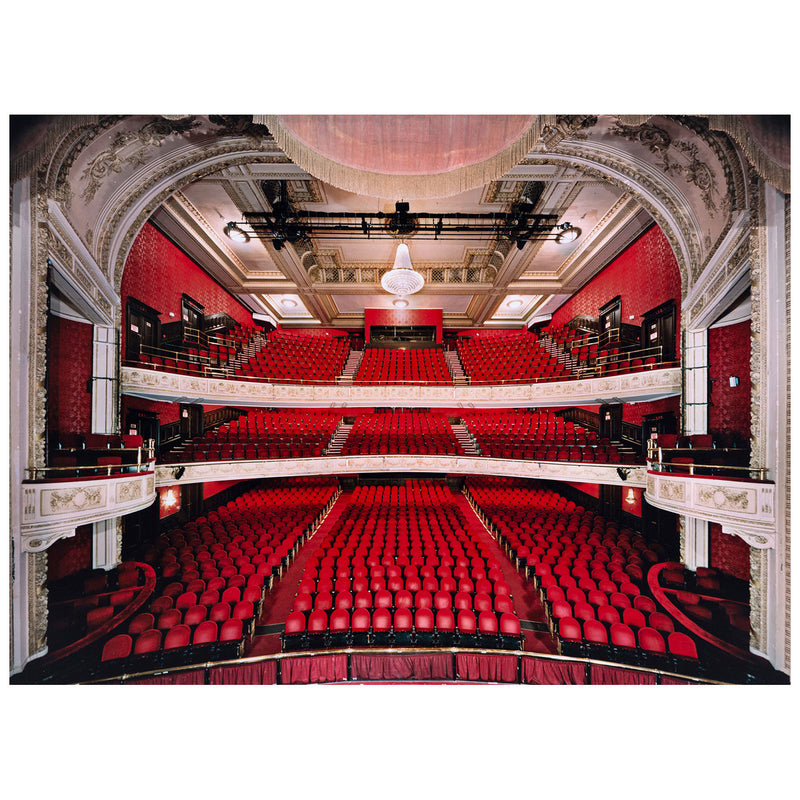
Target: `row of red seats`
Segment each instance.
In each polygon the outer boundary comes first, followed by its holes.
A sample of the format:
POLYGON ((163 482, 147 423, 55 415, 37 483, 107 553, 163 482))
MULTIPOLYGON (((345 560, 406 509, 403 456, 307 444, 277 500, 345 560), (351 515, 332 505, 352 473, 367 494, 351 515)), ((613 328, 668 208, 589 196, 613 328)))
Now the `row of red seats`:
POLYGON ((350 351, 348 340, 343 337, 291 334, 280 331, 273 331, 268 335, 266 343, 248 361, 241 364, 235 371, 236 376, 261 380, 272 380, 282 382, 309 382, 334 383, 343 370, 350 351))
POLYGON ((361 384, 405 383, 417 383, 437 385, 452 384, 452 377, 441 349, 435 348, 400 350, 371 348, 365 351, 354 379, 354 383, 361 384))
POLYGON ((513 611, 509 588, 488 546, 474 538, 448 487, 434 481, 408 481, 404 487, 382 486, 357 487, 339 519, 340 527, 326 536, 305 567, 283 639, 285 649, 302 649, 342 640, 354 644, 401 644, 452 641, 466 646, 479 636, 478 618, 493 629, 482 632, 496 637, 498 646, 509 643, 500 637, 501 620, 506 637, 510 627, 516 630, 514 645, 520 647, 519 621, 513 611), (423 627, 420 640, 412 620, 419 614, 421 620, 431 618, 431 630, 423 627), (336 620, 350 619, 350 627, 342 631, 330 628, 336 620), (411 623, 408 629, 392 626, 395 617, 411 623), (352 625, 359 618, 367 624, 363 630, 352 625), (443 612, 441 629, 435 624, 439 612, 443 612), (313 617, 320 629, 308 629, 313 617), (453 628, 446 627, 448 617, 453 617, 453 628), (457 618, 462 618, 465 628, 459 628, 457 618), (463 570, 456 579, 455 570, 463 570))
POLYGON ((411 410, 396 410, 390 413, 364 414, 357 418, 341 449, 342 455, 372 455, 390 453, 414 453, 452 455, 460 455, 465 452, 456 437, 446 415, 440 413, 411 410))
POLYGON ((254 630, 255 620, 260 614, 266 589, 288 564, 302 543, 335 499, 337 488, 334 480, 327 478, 305 478, 277 482, 252 490, 209 513, 166 533, 146 554, 160 576, 157 593, 145 610, 131 621, 128 630, 108 646, 104 659, 111 670, 152 669, 214 658, 239 656, 254 630))
POLYGON ((544 348, 536 335, 523 330, 516 336, 487 338, 483 339, 462 337, 458 340, 457 349, 464 371, 472 381, 478 383, 511 381, 520 383, 569 379, 570 371, 544 348))
MULTIPOLYGON (((662 650, 658 643, 662 633, 675 633, 676 623, 658 610, 652 598, 644 597, 646 568, 659 560, 658 546, 649 544, 638 534, 574 505, 568 510, 569 501, 553 492, 532 486, 526 491, 524 482, 516 480, 469 478, 466 483, 472 499, 491 522, 503 542, 538 588, 555 634, 563 649, 563 642, 577 646, 580 653, 588 653, 586 639, 561 638, 562 627, 571 634, 588 622, 592 635, 603 638, 613 657, 648 666, 667 656, 666 645, 662 650), (639 645, 636 630, 646 630, 644 647, 639 645), (634 631, 631 639, 626 630, 634 631)), ((683 667, 691 671, 697 667, 696 645, 694 655, 683 667)))

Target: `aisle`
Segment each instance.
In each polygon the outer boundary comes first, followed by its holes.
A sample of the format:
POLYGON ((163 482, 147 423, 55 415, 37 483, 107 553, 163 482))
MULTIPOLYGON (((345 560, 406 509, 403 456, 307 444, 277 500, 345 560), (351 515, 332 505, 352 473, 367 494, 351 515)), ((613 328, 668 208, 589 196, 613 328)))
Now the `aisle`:
POLYGON ((532 582, 527 580, 516 568, 484 525, 464 494, 454 495, 457 505, 461 510, 469 524, 469 531, 471 535, 482 542, 487 543, 497 560, 506 582, 509 586, 514 604, 514 609, 520 619, 525 639, 524 650, 529 652, 556 653, 557 647, 547 627, 546 615, 537 591, 532 582))
POLYGON ((256 625, 256 634, 246 656, 262 655, 280 652, 280 633, 291 608, 305 565, 316 549, 316 542, 321 541, 336 524, 343 510, 349 502, 352 492, 343 491, 311 538, 305 543, 292 563, 280 579, 265 596, 262 614, 256 625))

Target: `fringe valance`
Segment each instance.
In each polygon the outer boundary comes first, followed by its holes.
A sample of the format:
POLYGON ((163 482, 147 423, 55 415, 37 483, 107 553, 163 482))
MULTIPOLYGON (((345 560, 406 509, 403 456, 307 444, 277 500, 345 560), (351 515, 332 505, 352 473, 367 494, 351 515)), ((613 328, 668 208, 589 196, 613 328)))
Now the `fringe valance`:
POLYGON ((448 197, 480 187, 499 178, 525 158, 541 136, 543 118, 534 116, 516 139, 491 155, 474 163, 466 163, 448 171, 423 174, 399 174, 388 171, 373 171, 341 163, 315 149, 310 143, 302 141, 277 115, 254 115, 253 120, 268 127, 278 145, 293 162, 315 177, 338 188, 357 194, 394 200, 448 197))

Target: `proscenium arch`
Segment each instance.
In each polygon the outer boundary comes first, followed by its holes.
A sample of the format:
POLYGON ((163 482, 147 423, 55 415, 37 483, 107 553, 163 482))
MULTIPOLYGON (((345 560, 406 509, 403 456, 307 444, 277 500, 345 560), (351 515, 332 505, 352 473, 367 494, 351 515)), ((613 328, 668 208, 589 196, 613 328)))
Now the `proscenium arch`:
MULTIPOLYGON (((118 294, 120 290, 124 264, 135 237, 159 206, 176 192, 195 181, 226 168, 256 163, 275 163, 276 152, 255 148, 253 137, 222 135, 213 140, 195 143, 185 135, 186 146, 148 170, 137 172, 115 191, 115 206, 97 231, 98 261, 118 294)), ((692 207, 667 179, 661 179, 654 167, 647 170, 637 169, 633 159, 625 160, 624 151, 617 151, 614 160, 594 143, 567 139, 556 145, 553 151, 529 154, 527 164, 556 164, 570 166, 583 173, 604 181, 634 196, 654 219, 670 242, 681 274, 682 297, 686 296, 703 265, 702 248, 692 207), (681 212, 687 207, 691 213, 681 212)))

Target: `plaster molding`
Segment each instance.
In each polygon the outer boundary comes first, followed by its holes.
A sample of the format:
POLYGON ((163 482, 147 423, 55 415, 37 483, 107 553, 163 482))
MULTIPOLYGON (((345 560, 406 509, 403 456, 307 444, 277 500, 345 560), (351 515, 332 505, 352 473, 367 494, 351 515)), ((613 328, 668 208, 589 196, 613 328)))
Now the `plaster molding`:
POLYGON ((223 380, 218 378, 205 378, 123 366, 121 380, 123 394, 167 402, 192 402, 212 405, 271 406, 339 407, 380 405, 410 407, 481 408, 534 407, 597 404, 624 401, 641 402, 679 395, 681 391, 681 370, 677 367, 598 378, 531 384, 458 386, 396 385, 374 386, 342 384, 275 384, 264 382, 223 380))
POLYGON ((646 469, 642 466, 625 465, 626 479, 621 479, 616 464, 587 464, 580 462, 561 462, 529 461, 480 457, 406 454, 393 454, 376 456, 332 456, 302 459, 277 459, 194 462, 180 464, 158 465, 155 472, 156 487, 199 483, 207 481, 323 475, 344 475, 368 473, 435 473, 491 475, 536 479, 585 482, 641 488, 645 486, 646 469), (176 470, 182 467, 184 471, 179 479, 175 477, 176 470))
POLYGON ((27 482, 21 487, 22 499, 22 520, 20 528, 23 551, 35 552, 47 549, 56 540, 74 535, 75 530, 80 526, 127 515, 148 507, 154 502, 156 496, 154 471, 132 475, 124 475, 74 481, 45 481, 27 482))

